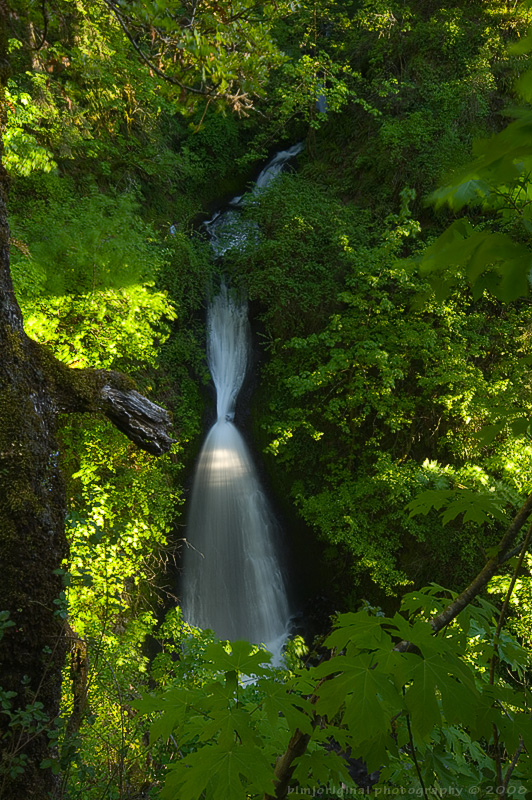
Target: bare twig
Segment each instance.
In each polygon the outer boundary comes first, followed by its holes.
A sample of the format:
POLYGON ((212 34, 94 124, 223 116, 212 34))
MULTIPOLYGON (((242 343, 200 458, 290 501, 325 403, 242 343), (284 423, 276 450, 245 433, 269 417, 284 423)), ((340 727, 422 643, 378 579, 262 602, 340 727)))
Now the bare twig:
POLYGON ((496 664, 498 657, 498 639, 500 635, 508 609, 509 603, 514 590, 516 581, 532 536, 532 523, 528 529, 524 540, 521 547, 521 551, 508 588, 499 617, 497 627, 494 636, 494 651, 491 659, 489 684, 493 685, 494 681, 496 664))
POLYGON ((186 91, 215 99, 218 95, 207 89, 199 89, 183 83, 176 78, 167 74, 154 64, 152 60, 148 58, 136 41, 125 23, 123 15, 116 5, 110 0, 102 0, 114 14, 126 36, 133 46, 140 57, 155 74, 170 83, 177 86, 186 91))
MULTIPOLYGON (((494 636, 494 648, 490 663, 490 669, 489 684, 494 685, 496 665, 499 659, 498 654, 499 650, 498 645, 498 641, 506 616, 517 578, 523 562, 525 554, 528 548, 532 534, 532 525, 530 525, 522 544, 518 561, 514 570, 512 576, 503 604, 499 617, 496 630, 494 636)), ((508 774, 510 767, 508 769, 506 777, 503 779, 501 756, 498 731, 497 725, 493 724, 494 746, 494 757, 496 769, 498 788, 498 792, 501 797, 505 797, 509 779, 508 774)), ((518 760, 521 751, 517 748, 516 755, 518 760)))
POLYGON ((407 727, 409 735, 409 740, 413 759, 416 770, 421 786, 424 799, 428 800, 425 786, 416 753, 416 750, 413 738, 410 721, 410 716, 408 713, 406 716, 407 727))
POLYGON ((508 768, 505 776, 502 785, 504 792, 505 797, 507 790, 511 776, 517 765, 519 758, 521 754, 525 748, 524 743, 522 738, 520 738, 520 742, 514 754, 511 762, 508 768))
MULTIPOLYGON (((213 100, 222 100, 229 104, 237 114, 247 116, 246 112, 253 109, 253 101, 249 95, 239 89, 234 94, 229 91, 218 92, 214 86, 204 86, 200 88, 184 83, 177 78, 168 74, 154 63, 152 59, 148 57, 136 40, 125 20, 133 21, 128 18, 113 0, 102 0, 115 16, 127 38, 130 42, 139 56, 152 72, 165 81, 180 88, 184 91, 207 98, 208 103, 205 111, 213 100)), ((171 43, 169 39, 157 31, 157 35, 161 41, 167 45, 171 43)), ((236 21, 240 15, 228 20, 226 24, 236 21)))
MULTIPOLYGON (((488 560, 483 568, 464 591, 459 595, 441 612, 430 620, 434 633, 437 633, 457 617, 460 612, 474 600, 500 568, 508 559, 511 546, 532 512, 532 493, 518 511, 498 545, 496 554, 488 560)), ((400 652, 404 652, 411 647, 410 642, 402 641, 394 648, 400 652)))
POLYGON ((47 35, 48 29, 48 23, 49 19, 46 7, 46 0, 42 0, 43 29, 41 40, 39 43, 29 47, 31 48, 29 49, 37 51, 41 49, 45 43, 47 35))

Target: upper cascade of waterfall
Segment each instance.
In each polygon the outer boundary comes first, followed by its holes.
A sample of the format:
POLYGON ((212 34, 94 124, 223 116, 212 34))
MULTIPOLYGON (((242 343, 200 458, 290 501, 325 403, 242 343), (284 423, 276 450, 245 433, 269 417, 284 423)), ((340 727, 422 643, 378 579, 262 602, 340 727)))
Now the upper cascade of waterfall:
POLYGON ((246 302, 238 302, 231 297, 226 285, 222 284, 220 291, 211 303, 208 312, 207 360, 217 393, 217 421, 233 421, 236 401, 246 373, 249 349, 250 334, 246 302))
POLYGON ((255 195, 268 185, 281 171, 287 162, 300 153, 304 147, 303 143, 298 143, 286 150, 278 152, 267 164, 262 170, 255 183, 252 194, 255 195))
POLYGON ((261 171, 251 191, 235 197, 229 202, 229 209, 216 212, 211 219, 205 222, 204 226, 209 236, 212 248, 217 256, 223 256, 227 250, 243 245, 250 233, 243 226, 235 224, 239 216, 239 209, 245 205, 247 198, 256 196, 278 176, 287 163, 305 148, 303 143, 298 143, 287 149, 276 153, 261 171))

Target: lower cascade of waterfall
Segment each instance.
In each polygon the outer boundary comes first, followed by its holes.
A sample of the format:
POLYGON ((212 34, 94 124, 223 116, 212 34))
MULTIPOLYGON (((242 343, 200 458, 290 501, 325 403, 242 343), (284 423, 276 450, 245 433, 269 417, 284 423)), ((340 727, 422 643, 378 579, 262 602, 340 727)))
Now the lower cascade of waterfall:
POLYGON ((250 346, 250 333, 246 304, 234 300, 224 285, 211 304, 208 313, 208 362, 217 393, 217 420, 208 433, 198 460, 190 503, 182 589, 184 618, 193 626, 212 629, 222 639, 244 639, 264 645, 274 653, 279 653, 288 633, 290 613, 285 584, 277 551, 277 523, 244 440, 233 421, 237 397, 245 377, 250 346))

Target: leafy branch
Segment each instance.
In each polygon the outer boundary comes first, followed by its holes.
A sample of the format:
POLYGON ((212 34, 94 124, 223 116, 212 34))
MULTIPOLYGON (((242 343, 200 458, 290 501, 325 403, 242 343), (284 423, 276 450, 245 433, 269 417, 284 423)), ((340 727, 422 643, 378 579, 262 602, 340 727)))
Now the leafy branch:
MULTIPOLYGON (((495 553, 486 563, 482 569, 471 582, 442 612, 430 620, 434 633, 438 633, 453 620, 475 599, 486 586, 491 578, 497 573, 501 566, 511 558, 512 554, 511 549, 518 535, 532 512, 532 493, 526 500, 516 514, 496 548, 495 553)), ((407 647, 408 643, 401 643, 401 646, 407 647)))
POLYGON ((102 0, 118 21, 122 30, 140 58, 157 77, 189 94, 206 98, 207 102, 220 101, 230 106, 237 114, 247 116, 247 112, 254 108, 253 96, 261 81, 259 61, 266 53, 275 60, 281 57, 275 46, 267 37, 259 41, 261 26, 257 27, 257 36, 253 32, 252 13, 261 6, 256 4, 231 14, 224 19, 216 19, 216 23, 210 28, 208 24, 201 26, 195 18, 196 6, 191 20, 185 22, 170 15, 172 22, 165 26, 169 30, 168 34, 153 21, 145 22, 125 13, 119 2, 112 0, 102 0), (164 58, 169 53, 168 63, 174 64, 179 60, 181 72, 186 73, 194 68, 200 77, 200 86, 184 81, 161 66, 164 58), (141 36, 161 44, 162 48, 158 55, 159 66, 152 56, 146 54, 134 33, 134 29, 138 30, 141 36), (249 53, 243 53, 239 62, 239 39, 243 36, 246 43, 245 50, 256 49, 259 53, 255 73, 249 53), (250 85, 249 77, 256 84, 254 89, 242 88, 250 85), (206 73, 211 73, 211 85, 206 80, 206 73), (244 73, 244 63, 249 74, 247 81, 244 73), (184 40, 177 37, 178 32, 185 34, 184 40), (242 27, 241 22, 247 22, 246 31, 242 27), (234 88, 238 81, 242 81, 242 86, 234 88), (184 53, 190 61, 184 64, 184 53), (224 64, 225 55, 230 59, 224 64), (225 30, 222 35, 219 28, 225 30))

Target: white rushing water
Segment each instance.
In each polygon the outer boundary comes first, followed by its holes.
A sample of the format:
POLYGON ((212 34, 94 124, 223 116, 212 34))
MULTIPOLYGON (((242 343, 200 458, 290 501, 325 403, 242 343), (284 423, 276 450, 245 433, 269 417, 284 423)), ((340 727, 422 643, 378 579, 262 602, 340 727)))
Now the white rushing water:
POLYGON ((239 216, 239 210, 245 203, 247 199, 256 196, 281 172, 288 162, 298 154, 303 149, 303 145, 299 143, 286 150, 278 152, 266 165, 260 173, 250 193, 238 196, 232 199, 227 210, 216 212, 211 219, 203 224, 210 238, 213 249, 217 256, 221 256, 230 248, 239 247, 251 232, 240 225, 234 227, 233 223, 239 216))
MULTIPOLYGON (((194 626, 213 629, 221 639, 243 639, 265 646, 278 655, 289 630, 290 610, 277 547, 278 530, 275 518, 242 435, 233 422, 237 398, 246 374, 250 349, 250 331, 246 303, 235 299, 223 284, 220 292, 210 304, 207 322, 207 358, 217 395, 217 420, 208 433, 197 463, 190 503, 183 574, 182 601, 185 619, 194 626)), ((259 177, 254 192, 266 185, 302 147, 297 146, 278 154, 265 168, 259 177)), ((219 233, 224 224, 224 215, 217 214, 206 226, 216 253, 220 255, 231 246, 239 246, 234 238, 229 245, 219 233)), ((233 207, 242 204, 243 198, 234 198, 233 207)))

